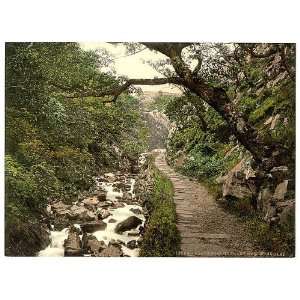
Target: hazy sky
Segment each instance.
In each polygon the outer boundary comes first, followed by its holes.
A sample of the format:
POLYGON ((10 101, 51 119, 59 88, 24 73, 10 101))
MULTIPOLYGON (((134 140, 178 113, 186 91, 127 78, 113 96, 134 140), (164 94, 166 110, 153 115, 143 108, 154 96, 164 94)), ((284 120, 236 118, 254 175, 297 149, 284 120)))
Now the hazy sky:
MULTIPOLYGON (((134 55, 126 56, 126 51, 125 46, 121 45, 114 45, 107 43, 93 43, 87 42, 85 43, 80 43, 81 47, 86 50, 93 50, 99 48, 103 48, 110 52, 115 58, 115 66, 116 72, 120 75, 124 75, 130 78, 147 78, 162 77, 162 75, 160 74, 150 66, 142 61, 151 59, 153 61, 158 60, 165 57, 162 54, 156 53, 147 49, 140 52, 134 55)), ((175 86, 167 85, 160 85, 156 86, 139 86, 145 91, 157 91, 178 92, 178 90, 175 86)))

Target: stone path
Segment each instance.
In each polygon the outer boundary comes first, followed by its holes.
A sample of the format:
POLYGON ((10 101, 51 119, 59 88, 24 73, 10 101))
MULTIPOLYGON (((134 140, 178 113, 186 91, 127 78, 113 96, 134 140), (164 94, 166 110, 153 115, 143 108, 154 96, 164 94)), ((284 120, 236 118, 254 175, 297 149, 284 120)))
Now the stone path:
POLYGON ((227 256, 265 256, 262 252, 255 248, 251 241, 244 224, 235 216, 227 212, 219 206, 217 204, 214 198, 203 185, 191 180, 187 177, 177 173, 166 164, 164 152, 159 152, 155 160, 155 164, 163 173, 169 177, 174 186, 174 200, 176 205, 177 217, 177 226, 180 232, 182 240, 181 247, 181 256, 200 256, 204 257, 227 256))

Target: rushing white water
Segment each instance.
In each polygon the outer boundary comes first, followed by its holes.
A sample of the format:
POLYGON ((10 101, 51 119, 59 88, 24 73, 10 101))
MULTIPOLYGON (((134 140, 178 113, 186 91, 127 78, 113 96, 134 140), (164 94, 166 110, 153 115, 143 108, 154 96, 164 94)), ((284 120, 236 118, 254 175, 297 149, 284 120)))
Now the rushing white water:
MULTIPOLYGON (((138 256, 139 252, 139 248, 130 249, 125 246, 129 241, 136 240, 140 237, 139 230, 140 226, 144 226, 145 218, 143 214, 136 214, 129 209, 138 209, 142 212, 143 210, 141 206, 137 205, 123 203, 124 207, 117 208, 111 207, 108 209, 111 215, 102 221, 108 225, 105 229, 94 232, 92 235, 96 237, 98 241, 103 241, 107 246, 111 240, 124 242, 126 244, 122 246, 122 251, 125 255, 132 256, 138 256), (135 229, 119 234, 115 232, 116 225, 131 216, 136 216, 142 220, 142 224, 135 229), (109 221, 115 219, 114 223, 109 221)), ((68 228, 65 228, 60 231, 50 231, 50 238, 51 242, 49 246, 43 250, 39 252, 38 256, 64 256, 64 242, 68 236, 68 228)), ((101 178, 97 178, 97 186, 107 192, 106 196, 106 200, 116 204, 119 199, 123 197, 123 192, 116 189, 114 185, 119 181, 111 182, 105 182, 101 181, 101 178)), ((134 200, 135 196, 134 191, 135 182, 136 182, 134 178, 130 178, 126 182, 130 184, 130 189, 128 192, 134 200)), ((113 173, 107 173, 104 177, 114 177, 113 173)), ((76 227, 80 229, 80 225, 76 224, 72 224, 76 227)), ((81 234, 79 238, 83 238, 81 234)), ((83 255, 87 257, 91 255, 83 255)))
POLYGON ((39 252, 38 256, 64 256, 64 242, 66 238, 67 240, 68 234, 68 228, 65 228, 61 231, 50 231, 50 240, 51 242, 49 246, 43 250, 39 252))
POLYGON ((129 205, 125 204, 125 206, 121 208, 113 209, 108 209, 112 215, 103 220, 107 225, 106 229, 97 231, 92 234, 100 241, 104 241, 106 245, 112 240, 118 240, 126 243, 132 240, 137 240, 139 237, 139 235, 135 236, 130 236, 130 233, 137 234, 139 233, 139 227, 144 225, 145 217, 141 214, 136 214, 129 210, 132 208, 137 209, 143 209, 137 205, 129 205), (131 216, 136 216, 144 221, 138 228, 133 230, 127 231, 122 234, 115 233, 115 229, 118 223, 124 220, 131 216), (116 220, 115 224, 108 221, 112 219, 116 220))
POLYGON ((118 196, 119 197, 123 197, 123 193, 122 191, 118 192, 119 191, 114 191, 113 183, 101 182, 100 181, 99 186, 108 193, 106 195, 106 200, 111 201, 117 201, 118 196))

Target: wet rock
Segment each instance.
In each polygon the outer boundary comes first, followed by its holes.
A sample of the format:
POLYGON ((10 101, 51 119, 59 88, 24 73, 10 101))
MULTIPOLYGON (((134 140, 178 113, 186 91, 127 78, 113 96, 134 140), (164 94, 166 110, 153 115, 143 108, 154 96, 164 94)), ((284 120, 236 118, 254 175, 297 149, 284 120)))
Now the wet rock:
POLYGON ((112 218, 108 220, 108 223, 116 223, 118 221, 112 218))
POLYGON ((99 221, 90 222, 81 224, 80 226, 83 232, 92 233, 99 230, 104 230, 106 228, 107 224, 102 221, 99 220, 99 221))
POLYGON ((114 174, 112 173, 106 173, 105 172, 104 177, 107 181, 108 182, 112 183, 113 182, 117 179, 116 178, 114 174))
POLYGON ((133 232, 128 232, 128 236, 139 236, 140 232, 139 234, 139 231, 135 231, 133 232))
POLYGON ((130 230, 135 228, 139 225, 142 224, 142 220, 138 218, 135 216, 130 216, 125 220, 117 224, 116 229, 115 227, 115 232, 118 233, 122 233, 122 232, 130 230))
POLYGON ((125 189, 125 183, 123 182, 119 182, 115 183, 115 185, 118 189, 122 190, 125 189))
POLYGON ((129 249, 133 249, 137 248, 137 244, 136 240, 133 240, 129 241, 126 245, 129 249))
POLYGON ((97 197, 98 201, 103 202, 101 201, 106 201, 106 194, 108 193, 104 192, 99 192, 101 193, 98 193, 97 197))
POLYGON ((81 236, 82 232, 80 225, 76 224, 72 226, 74 231, 76 231, 79 236, 80 234, 81 236))
POLYGON ((62 202, 63 201, 59 201, 51 205, 51 210, 54 211, 55 214, 61 216, 66 216, 66 217, 68 216, 70 212, 69 211, 70 205, 68 205, 62 202))
POLYGON ((122 252, 120 248, 113 245, 109 245, 109 246, 100 252, 98 256, 101 257, 118 257, 122 256, 123 253, 122 252))
POLYGON ((82 243, 82 248, 85 253, 87 250, 87 243, 89 238, 91 237, 95 238, 97 238, 91 235, 87 235, 86 231, 85 233, 84 231, 82 237, 81 241, 82 243))
POLYGON ((80 256, 82 253, 81 245, 81 241, 78 232, 77 234, 77 229, 73 226, 69 229, 68 238, 65 240, 64 245, 64 249, 65 247, 64 254, 66 256, 80 256))
POLYGON ((138 247, 141 247, 143 240, 143 238, 141 237, 139 238, 138 238, 136 242, 137 242, 138 247))
POLYGON ((77 206, 75 205, 71 207, 70 213, 68 216, 70 220, 87 221, 92 221, 96 219, 96 215, 91 211, 81 206, 77 206))
POLYGON ((99 241, 96 239, 88 239, 87 242, 87 250, 88 252, 94 254, 92 255, 98 256, 100 252, 106 248, 107 247, 104 242, 105 241, 99 241))
POLYGON ((87 198, 82 201, 87 208, 89 208, 93 209, 99 202, 100 201, 96 198, 98 197, 91 197, 87 198))
POLYGON ((110 216, 112 214, 106 209, 100 209, 98 213, 98 219, 104 219, 110 216))
POLYGON ((121 249, 121 245, 125 245, 125 243, 123 241, 119 240, 112 239, 109 243, 108 245, 110 246, 111 245, 118 247, 121 249))
POLYGON ((125 206, 125 204, 121 202, 113 202, 113 207, 116 208, 121 208, 125 206))
POLYGON ((110 206, 111 206, 112 203, 108 201, 104 201, 106 202, 102 202, 98 203, 97 207, 102 208, 106 208, 110 206))
POLYGON ((142 213, 141 209, 137 208, 132 208, 129 210, 135 214, 142 214, 142 213))
POLYGON ((144 234, 145 230, 145 227, 144 226, 140 226, 139 228, 139 232, 141 235, 144 234))

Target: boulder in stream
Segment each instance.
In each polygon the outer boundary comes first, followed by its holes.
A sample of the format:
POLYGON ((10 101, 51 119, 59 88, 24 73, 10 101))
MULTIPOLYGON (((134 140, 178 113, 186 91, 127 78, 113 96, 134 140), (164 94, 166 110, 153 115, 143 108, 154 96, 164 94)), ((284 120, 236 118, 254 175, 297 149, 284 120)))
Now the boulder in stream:
POLYGON ((112 218, 108 220, 108 223, 116 223, 118 221, 112 218))
POLYGON ((91 208, 91 209, 95 208, 95 206, 99 203, 99 199, 98 201, 97 197, 91 197, 87 198, 82 201, 87 208, 91 208))
POLYGON ((97 196, 98 201, 103 202, 101 201, 106 201, 106 195, 107 193, 102 191, 98 193, 97 196))
POLYGON ((105 219, 111 215, 112 214, 108 211, 110 210, 104 209, 100 209, 98 213, 98 218, 99 220, 104 219, 105 219))
POLYGON ((107 224, 100 220, 97 221, 89 222, 81 224, 80 226, 83 232, 90 233, 94 233, 96 231, 100 230, 104 230, 106 228, 107 224))
POLYGON ((73 205, 70 210, 70 212, 69 219, 73 220, 88 221, 92 221, 96 219, 96 215, 91 211, 81 206, 73 205))
POLYGON ((69 229, 68 237, 65 241, 64 244, 64 249, 65 247, 64 254, 66 256, 81 256, 82 252, 81 245, 81 241, 78 233, 77 230, 78 229, 73 226, 69 229))
POLYGON ((141 209, 137 208, 129 208, 131 209, 129 210, 135 214, 142 214, 142 213, 141 209))
POLYGON ((142 224, 142 220, 135 216, 131 216, 129 217, 123 221, 117 224, 116 229, 115 227, 115 232, 118 233, 124 233, 122 232, 127 231, 135 228, 139 225, 142 224))

